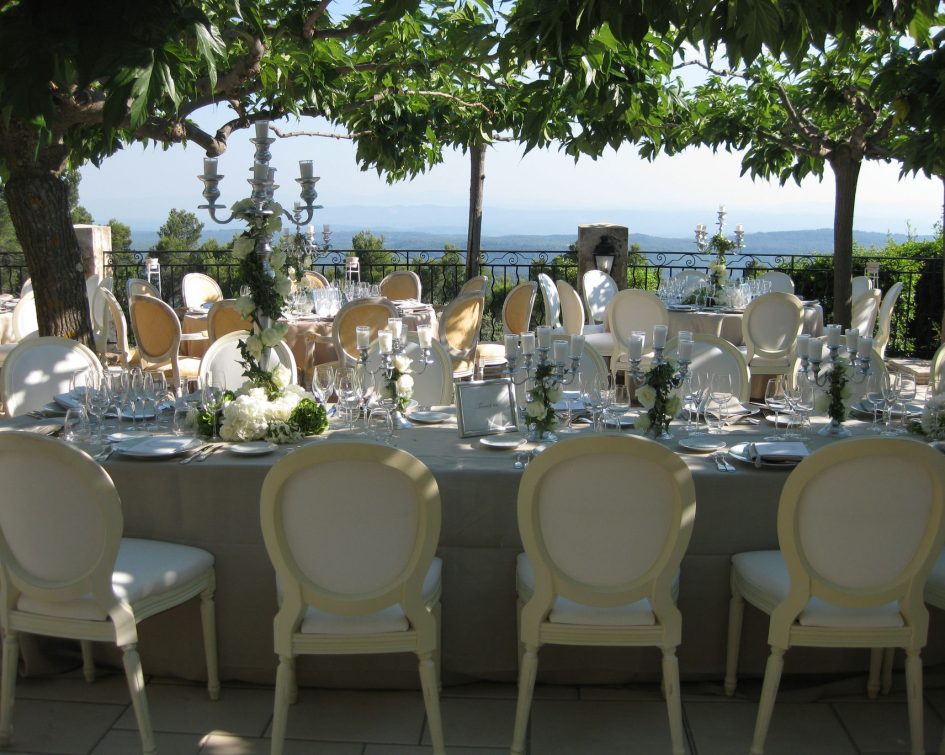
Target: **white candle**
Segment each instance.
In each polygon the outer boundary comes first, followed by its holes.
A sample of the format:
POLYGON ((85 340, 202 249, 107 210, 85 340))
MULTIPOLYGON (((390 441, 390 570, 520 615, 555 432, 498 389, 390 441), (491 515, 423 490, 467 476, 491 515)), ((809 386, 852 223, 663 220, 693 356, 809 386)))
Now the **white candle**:
POLYGON ((720 204, 719 207, 719 212, 725 212, 725 208, 724 204, 720 204))
POLYGON ((388 318, 388 328, 390 331, 394 340, 400 341, 402 339, 403 331, 403 322, 401 318, 388 318))
POLYGON ((826 329, 827 333, 827 347, 838 347, 840 343, 841 329, 840 325, 828 325, 826 329))
POLYGON ((267 139, 269 138, 269 121, 256 121, 255 126, 256 138, 260 140, 267 139))
POLYGON ((553 344, 553 359, 556 364, 563 364, 567 356, 569 348, 569 342, 565 340, 555 340, 553 344))
POLYGON ((796 346, 796 352, 799 357, 806 359, 809 355, 809 348, 810 336, 806 334, 797 335, 796 346))
POLYGON ((823 339, 819 338, 811 338, 809 341, 809 357, 811 362, 818 363, 822 362, 823 358, 824 344, 823 339))
POLYGON ((662 324, 658 324, 654 326, 653 333, 653 342, 654 348, 663 348, 666 342, 668 327, 662 324))
POLYGON ((323 233, 326 234, 330 233, 330 228, 329 224, 324 224, 323 227, 323 233))
POLYGON ((864 336, 865 337, 859 339, 858 346, 858 354, 861 359, 871 358, 873 347, 873 338, 864 336))
POLYGON ((858 345, 859 333, 857 328, 850 328, 846 330, 846 347, 849 352, 856 353, 858 345))
POLYGON ((678 342, 677 355, 680 362, 691 362, 693 347, 693 342, 690 340, 681 340, 678 342))
POLYGON ((545 325, 537 326, 537 335, 538 347, 542 349, 546 349, 551 347, 552 337, 552 327, 545 325))
POLYGON ((313 160, 299 160, 300 172, 300 177, 304 179, 309 179, 313 177, 313 160))
POLYGON ((585 337, 582 335, 572 335, 570 341, 570 356, 573 358, 580 358, 583 354, 585 343, 585 337))
POLYGON ((421 348, 430 348, 432 343, 433 333, 432 325, 421 325, 417 327, 418 342, 421 348))
POLYGON ((383 354, 387 354, 391 353, 393 336, 390 330, 385 329, 378 331, 379 351, 383 354))
POLYGON ((737 226, 736 224, 736 232, 743 232, 743 226, 742 224, 738 224, 737 226))
POLYGON ((217 158, 204 158, 204 176, 208 178, 216 178, 218 174, 218 163, 217 158))
POLYGON ((535 334, 532 332, 526 332, 521 335, 521 350, 524 355, 533 355, 535 352, 535 334))
POLYGON ((370 344, 370 326, 357 326, 356 331, 357 347, 360 349, 368 348, 370 344))
POLYGON ((264 163, 256 161, 253 166, 253 176, 256 181, 264 181, 268 180, 269 171, 268 166, 264 163))
POLYGON ((692 342, 692 335, 691 331, 685 330, 680 330, 677 336, 677 340, 680 342, 687 341, 692 342))
POLYGON ((508 359, 513 359, 517 358, 519 345, 519 335, 512 333, 510 334, 505 334, 505 354, 508 359))
POLYGON ((632 359, 637 360, 642 357, 644 339, 639 334, 632 334, 629 341, 629 357, 632 359))
POLYGON ((306 235, 309 239, 314 238, 315 233, 314 226, 312 225, 308 225, 306 231, 306 235))

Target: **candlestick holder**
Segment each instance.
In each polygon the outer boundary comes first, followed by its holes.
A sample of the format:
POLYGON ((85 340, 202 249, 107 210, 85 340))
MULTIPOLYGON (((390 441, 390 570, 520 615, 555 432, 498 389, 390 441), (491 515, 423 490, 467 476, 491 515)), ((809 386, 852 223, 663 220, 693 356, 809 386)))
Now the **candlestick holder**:
MULTIPOLYGON (((642 356, 638 358, 628 357, 628 362, 630 366, 627 372, 628 377, 633 381, 636 387, 640 387, 646 382, 646 372, 641 368, 642 360, 642 356)), ((672 379, 680 383, 684 383, 688 376, 691 360, 681 358, 677 360, 677 370, 672 374, 672 379)), ((664 351, 664 347, 658 347, 654 346, 654 356, 651 362, 651 368, 667 363, 663 356, 664 351)))
POLYGON ((548 346, 536 348, 538 355, 537 365, 533 354, 523 354, 523 366, 518 367, 518 355, 506 355, 507 363, 505 375, 514 385, 522 385, 528 381, 535 379, 538 367, 553 364, 554 368, 551 376, 557 385, 565 386, 572 384, 580 372, 580 355, 568 357, 571 363, 571 367, 565 367, 564 362, 550 362, 548 355, 551 350, 548 346), (521 371, 521 376, 516 379, 515 375, 521 371))

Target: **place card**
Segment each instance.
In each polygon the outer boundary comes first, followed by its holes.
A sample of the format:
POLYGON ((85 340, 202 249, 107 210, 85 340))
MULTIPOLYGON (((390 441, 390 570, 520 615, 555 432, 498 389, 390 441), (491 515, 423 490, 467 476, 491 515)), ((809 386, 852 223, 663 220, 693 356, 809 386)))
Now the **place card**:
POLYGON ((460 438, 463 438, 518 431, 518 427, 514 386, 508 378, 455 383, 457 423, 460 438))

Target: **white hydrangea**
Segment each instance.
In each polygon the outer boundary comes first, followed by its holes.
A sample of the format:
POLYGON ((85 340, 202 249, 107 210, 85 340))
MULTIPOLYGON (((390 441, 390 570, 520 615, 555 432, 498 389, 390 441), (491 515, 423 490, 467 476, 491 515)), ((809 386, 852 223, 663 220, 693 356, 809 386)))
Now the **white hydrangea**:
POLYGON ((555 384, 553 388, 546 390, 547 401, 553 404, 557 402, 562 400, 563 396, 563 390, 560 384, 555 384))
POLYGON ((262 331, 260 337, 263 347, 272 347, 278 344, 285 336, 288 330, 288 323, 276 323, 262 331))
POLYGON ((652 408, 655 404, 657 393, 655 387, 648 385, 644 385, 636 390, 636 397, 642 406, 648 410, 652 408))
POLYGON ((291 280, 284 275, 277 273, 274 282, 274 286, 278 294, 283 297, 287 297, 291 292, 291 280))
POLYGON ((234 307, 241 317, 246 318, 250 316, 255 309, 255 304, 251 296, 239 296, 234 303, 234 307))
POLYGON ((412 393, 414 384, 414 380, 412 376, 408 374, 403 374, 396 380, 396 388, 398 397, 409 397, 412 393))
POLYGON ((682 407, 682 403, 679 396, 675 394, 673 394, 666 403, 666 412, 668 416, 675 417, 680 411, 682 407))
POLYGON ((289 369, 280 363, 271 373, 273 382, 277 388, 284 389, 288 385, 291 379, 291 373, 289 369))
POLYGON ((301 396, 299 392, 287 390, 275 400, 268 400, 265 389, 253 387, 244 391, 224 407, 220 435, 223 440, 232 441, 246 441, 257 440, 267 437, 273 424, 280 425, 287 423, 301 396))
POLYGON ((261 338, 255 335, 250 335, 246 341, 246 346, 247 350, 252 357, 257 360, 261 358, 263 350, 263 344, 261 338))

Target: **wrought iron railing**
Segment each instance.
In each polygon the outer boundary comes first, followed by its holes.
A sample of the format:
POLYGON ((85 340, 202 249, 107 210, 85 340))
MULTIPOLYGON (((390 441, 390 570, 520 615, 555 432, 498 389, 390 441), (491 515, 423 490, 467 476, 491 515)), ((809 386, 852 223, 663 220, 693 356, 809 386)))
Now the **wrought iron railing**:
MULTIPOLYGON (((855 256, 854 272, 862 273, 868 260, 880 261, 878 284, 884 291, 896 281, 903 281, 904 289, 894 313, 888 354, 930 357, 939 344, 943 299, 942 257, 928 258, 891 257, 880 254, 855 256)), ((228 252, 192 252, 118 252, 108 255, 105 266, 114 277, 115 294, 123 301, 126 279, 144 276, 144 261, 149 255, 161 261, 161 296, 174 307, 182 305, 180 282, 187 272, 205 272, 218 281, 226 297, 237 296, 239 289, 238 267, 228 252)), ((577 285, 577 263, 574 253, 547 251, 484 251, 480 257, 480 270, 488 277, 487 302, 482 331, 483 340, 501 340, 502 330, 501 307, 508 291, 523 280, 534 280, 540 272, 577 285)), ((362 280, 376 282, 395 269, 412 269, 421 277, 424 301, 439 307, 457 295, 465 279, 465 251, 420 250, 358 250, 362 280)), ((833 267, 830 255, 792 254, 737 254, 728 256, 729 275, 735 279, 759 275, 770 268, 790 273, 800 297, 821 300, 828 322, 833 309, 832 286, 833 267)), ((660 280, 688 268, 705 270, 712 258, 690 253, 641 252, 631 257, 627 284, 632 287, 656 289, 660 280)), ((17 293, 28 275, 22 255, 0 253, 0 292, 17 293)), ((333 250, 316 258, 314 267, 332 280, 344 280, 347 250, 333 250)), ((541 297, 536 301, 535 320, 542 323, 544 316, 541 297)))

